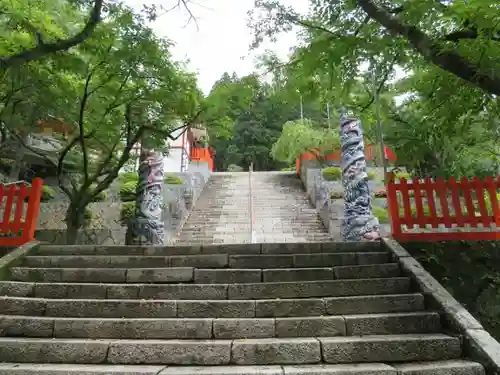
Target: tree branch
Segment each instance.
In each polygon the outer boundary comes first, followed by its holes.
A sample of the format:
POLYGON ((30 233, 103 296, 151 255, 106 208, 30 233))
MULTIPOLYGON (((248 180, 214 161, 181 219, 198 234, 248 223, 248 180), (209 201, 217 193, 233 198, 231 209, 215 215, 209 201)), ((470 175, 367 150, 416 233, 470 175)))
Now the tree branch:
POLYGON ((30 49, 22 51, 13 55, 0 57, 0 68, 6 69, 10 67, 18 66, 28 62, 42 58, 43 56, 61 51, 65 51, 85 41, 91 34, 101 20, 101 16, 104 0, 94 0, 94 5, 91 11, 88 19, 85 25, 81 31, 75 35, 66 39, 57 41, 52 43, 43 43, 40 37, 36 46, 30 49))
POLYGON ((491 71, 487 72, 481 71, 479 67, 459 54, 443 47, 436 41, 414 26, 404 24, 392 16, 389 12, 375 4, 374 0, 356 0, 356 3, 373 19, 386 28, 392 33, 406 38, 412 47, 417 51, 428 61, 474 85, 491 94, 500 95, 500 76, 491 71))
MULTIPOLYGON (((461 40, 468 39, 476 39, 479 37, 479 33, 477 29, 473 28, 474 29, 463 30, 459 30, 446 35, 442 38, 446 41, 457 42, 461 40)), ((492 41, 500 42, 500 36, 497 36, 493 35, 488 39, 492 41)))

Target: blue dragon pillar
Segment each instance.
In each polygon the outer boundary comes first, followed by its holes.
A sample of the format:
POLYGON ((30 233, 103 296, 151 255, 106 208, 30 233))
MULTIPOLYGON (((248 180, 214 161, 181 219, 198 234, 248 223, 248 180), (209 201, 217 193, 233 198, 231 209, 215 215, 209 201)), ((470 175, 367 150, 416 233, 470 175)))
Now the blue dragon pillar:
POLYGON ((164 245, 164 224, 162 216, 163 200, 162 190, 164 182, 163 159, 163 153, 150 149, 144 148, 141 152, 139 168, 138 173, 139 179, 136 191, 136 202, 135 217, 129 224, 126 236, 126 245, 148 245, 159 246, 164 245))
POLYGON ((360 120, 349 116, 343 109, 340 120, 341 154, 342 181, 344 189, 344 217, 342 223, 342 236, 345 241, 376 240, 380 238, 379 230, 379 221, 372 213, 372 200, 368 183, 368 179, 364 149, 363 135, 360 120))

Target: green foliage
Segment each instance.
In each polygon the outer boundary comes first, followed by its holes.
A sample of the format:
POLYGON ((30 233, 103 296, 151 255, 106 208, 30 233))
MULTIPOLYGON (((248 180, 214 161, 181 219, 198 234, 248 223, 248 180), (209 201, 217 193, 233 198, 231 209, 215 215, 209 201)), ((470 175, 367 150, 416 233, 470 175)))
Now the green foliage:
POLYGON ((240 166, 233 164, 232 164, 228 166, 227 169, 228 172, 243 172, 244 169, 240 166))
POLYGON ((500 313, 500 296, 498 292, 500 288, 500 279, 498 273, 500 262, 498 247, 499 243, 492 241, 477 241, 471 242, 458 241, 454 242, 438 242, 430 243, 408 242, 404 244, 405 249, 421 263, 423 267, 445 287, 486 329, 496 340, 500 340, 500 321, 498 317, 500 313))
POLYGON ((166 184, 173 185, 180 185, 184 183, 183 179, 177 176, 173 175, 166 175, 164 179, 164 183, 166 184))
POLYGON ((138 182, 138 177, 139 179, 137 172, 127 172, 119 174, 118 179, 118 181, 122 184, 132 181, 134 182, 138 182))
POLYGON ((295 171, 296 169, 296 167, 294 166, 291 166, 287 167, 281 168, 281 171, 295 171))
POLYGON ((384 224, 389 222, 389 217, 388 210, 385 208, 375 205, 372 208, 372 212, 375 217, 377 217, 380 223, 384 224))
POLYGON ((327 167, 329 168, 324 168, 322 171, 322 175, 325 180, 330 181, 337 181, 341 179, 342 175, 340 168, 334 167, 327 167))
POLYGON ((44 202, 48 201, 52 199, 56 196, 56 193, 54 189, 47 185, 43 185, 42 190, 42 192, 41 201, 44 202))
MULTIPOLYGON (((100 192, 93 198, 93 202, 102 202, 107 200, 108 198, 108 194, 107 190, 104 190, 100 192)), ((97 188, 97 184, 92 184, 89 190, 92 191, 96 189, 97 188)))
POLYGON ((133 218, 135 214, 135 201, 129 201, 121 204, 120 209, 120 220, 122 224, 126 224, 129 220, 133 218))
MULTIPOLYGON (((484 195, 485 203, 488 214, 492 215, 493 213, 493 207, 491 199, 490 194, 486 192, 484 195)), ((500 193, 497 193, 496 195, 496 199, 500 206, 500 193)))
POLYGON ((377 178, 377 174, 376 173, 372 171, 368 171, 367 173, 368 177, 368 180, 375 180, 377 178))
POLYGON ((281 136, 273 146, 271 152, 274 159, 292 164, 302 153, 314 150, 319 150, 318 158, 321 162, 321 158, 339 149, 340 143, 338 132, 328 129, 322 128, 317 124, 310 120, 304 120, 290 121, 284 124, 281 136))
POLYGON ((120 186, 119 192, 119 196, 122 202, 124 202, 135 201, 136 197, 136 194, 137 182, 131 181, 124 183, 120 186))
POLYGON ((84 210, 84 214, 83 216, 85 221, 91 221, 94 215, 93 211, 88 207, 87 206, 84 210))

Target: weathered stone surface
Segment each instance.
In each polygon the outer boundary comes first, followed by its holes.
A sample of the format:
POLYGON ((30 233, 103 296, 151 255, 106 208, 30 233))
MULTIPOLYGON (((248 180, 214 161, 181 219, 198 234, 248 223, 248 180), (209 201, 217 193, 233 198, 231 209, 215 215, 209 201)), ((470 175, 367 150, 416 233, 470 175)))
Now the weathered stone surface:
POLYGON ((428 312, 410 312, 408 313, 374 314, 354 315, 348 315, 344 316, 347 329, 347 335, 360 336, 365 335, 388 334, 434 333, 441 332, 440 317, 438 313, 428 312))
POLYGON ((174 256, 170 257, 171 267, 186 267, 209 268, 223 268, 228 265, 228 254, 210 254, 208 255, 198 255, 178 256, 174 256))
POLYGON ((73 299, 63 300, 47 300, 45 312, 46 316, 70 317, 105 318, 172 318, 177 316, 177 307, 175 301, 156 300, 95 300, 85 299, 79 300, 73 299))
POLYGON ((189 300, 221 299, 227 299, 228 288, 228 284, 219 284, 215 285, 205 284, 174 284, 170 285, 164 284, 166 285, 143 285, 139 287, 139 298, 144 299, 166 299, 189 300))
POLYGON ((140 268, 128 269, 126 275, 126 281, 130 283, 138 283, 147 282, 149 283, 189 282, 193 281, 194 277, 194 269, 190 267, 177 267, 173 268, 150 268, 144 269, 140 268))
POLYGON ((229 261, 229 266, 232 268, 280 268, 294 267, 294 255, 288 254, 282 254, 278 255, 234 255, 230 256, 229 261))
POLYGON ((381 264, 388 263, 392 260, 389 253, 385 251, 386 252, 371 252, 357 253, 357 264, 362 265, 381 264))
POLYGON ((403 312, 420 311, 424 309, 424 296, 421 294, 412 294, 377 295, 368 296, 354 296, 327 298, 324 299, 327 313, 331 315, 352 314, 363 313, 367 314, 372 313, 380 313, 403 312))
MULTIPOLYGON (((89 284, 67 283, 36 283, 34 286, 33 296, 40 298, 67 298, 71 295, 71 298, 79 298, 102 299, 107 298, 107 288, 118 287, 111 284, 89 284)), ((113 297, 108 297, 109 298, 115 298, 113 297)))
POLYGON ((207 341, 177 340, 159 341, 161 340, 133 341, 122 340, 124 341, 115 341, 110 344, 107 359, 109 363, 118 364, 150 364, 195 365, 225 365, 229 364, 231 356, 231 341, 227 340, 207 341))
POLYGON ((215 319, 213 323, 213 328, 214 338, 219 339, 229 339, 252 338, 270 338, 275 337, 275 319, 251 319, 239 318, 237 319, 215 319))
POLYGON ((181 317, 198 318, 196 317, 225 318, 250 318, 255 317, 255 301, 220 300, 220 301, 215 300, 209 301, 195 300, 197 301, 177 301, 177 315, 181 317))
POLYGON ((107 338, 140 339, 208 339, 212 338, 212 319, 162 319, 158 318, 122 319, 104 319, 100 318, 90 319, 79 319, 64 318, 55 320, 54 329, 54 337, 81 338, 107 338))
POLYGON ((132 366, 110 365, 85 365, 63 364, 0 364, 0 375, 85 375, 157 375, 165 366, 132 366))
POLYGON ((13 280, 22 281, 49 282, 117 282, 117 283, 126 281, 126 269, 122 269, 102 268, 98 269, 86 268, 34 268, 16 267, 11 270, 13 280))
POLYGON ((461 349, 460 340, 461 339, 439 334, 433 335, 392 335, 386 336, 382 335, 358 337, 349 336, 345 337, 319 338, 322 346, 323 360, 328 363, 373 362, 383 362, 426 361, 456 359, 461 356, 461 349))
POLYGON ((257 317, 283 317, 306 316, 317 316, 325 314, 325 305, 323 299, 287 299, 283 300, 275 299, 270 299, 268 300, 257 300, 255 309, 257 317))
POLYGON ((0 362, 7 362, 32 363, 63 363, 86 364, 94 364, 103 363, 106 359, 108 348, 110 342, 105 340, 90 340, 68 339, 61 339, 55 340, 51 338, 44 339, 34 338, 0 338, 0 362))
POLYGON ((428 363, 393 364, 394 368, 398 370, 398 374, 405 375, 484 375, 485 371, 482 365, 478 363, 462 360, 451 360, 449 361, 439 361, 428 363))
POLYGON ((500 373, 500 343, 493 338, 489 333, 481 329, 467 329, 465 332, 465 352, 468 356, 472 356, 473 358, 478 360, 486 366, 489 374, 500 373))
POLYGON ((309 253, 319 253, 322 251, 320 242, 315 243, 266 243, 262 244, 262 254, 286 254, 309 253))
POLYGON ((346 335, 346 326, 343 317, 324 317, 320 316, 316 317, 284 318, 276 318, 276 337, 318 337, 322 336, 326 337, 341 336, 346 335))
POLYGON ((343 265, 352 265, 357 263, 357 254, 353 252, 349 253, 332 253, 310 254, 299 254, 293 255, 294 259, 294 267, 327 267, 343 265))
POLYGON ((209 367, 168 367, 157 375, 284 375, 281 366, 231 366, 209 367))
POLYGON ((369 364, 353 364, 331 365, 312 365, 290 366, 284 366, 284 375, 398 375, 397 371, 392 367, 385 364, 371 363, 369 364))
POLYGON ((45 300, 21 297, 14 297, 0 296, 0 310, 3 314, 16 315, 32 315, 30 316, 44 315, 46 304, 45 300))
POLYGON ((0 281, 0 296, 8 296, 25 297, 32 296, 34 291, 35 284, 30 282, 30 283, 19 282, 7 281, 0 281))
POLYGON ((231 359, 234 364, 243 365, 266 364, 299 364, 316 363, 321 360, 321 349, 318 340, 310 338, 291 338, 289 339, 264 339, 234 340, 232 348, 232 355, 231 359))
POLYGON ((161 256, 144 256, 122 255, 79 255, 75 256, 67 255, 61 256, 30 256, 25 259, 23 265, 30 267, 56 267, 79 268, 83 267, 94 268, 103 268, 107 267, 114 268, 139 268, 170 267, 170 258, 161 256))
POLYGON ((13 316, 0 316, 0 336, 23 337, 52 337, 54 324, 53 320, 49 318, 45 318, 13 316))
POLYGON ((282 281, 287 282, 300 281, 333 280, 333 268, 291 268, 289 269, 269 269, 263 270, 262 274, 264 282, 277 282, 282 281))
POLYGON ((195 283, 204 284, 217 284, 221 283, 225 284, 238 283, 253 283, 261 281, 261 275, 262 271, 259 269, 195 269, 195 283))
POLYGON ((400 265, 396 263, 390 264, 361 265, 347 266, 334 267, 333 270, 336 279, 352 279, 375 278, 383 278, 396 277, 401 276, 401 272, 399 266, 400 265))
POLYGON ((410 283, 410 279, 402 277, 403 278, 381 279, 371 279, 369 283, 362 280, 343 280, 308 282, 268 283, 252 284, 243 284, 229 285, 228 295, 230 299, 251 299, 274 298, 299 298, 333 296, 360 295, 403 293, 409 291, 410 283))

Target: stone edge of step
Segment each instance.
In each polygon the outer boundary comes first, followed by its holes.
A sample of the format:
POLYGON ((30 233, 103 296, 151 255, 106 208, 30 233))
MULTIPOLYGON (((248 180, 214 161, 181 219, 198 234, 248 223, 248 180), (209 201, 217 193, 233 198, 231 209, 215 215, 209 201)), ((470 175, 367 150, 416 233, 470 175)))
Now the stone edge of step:
POLYGON ((420 375, 449 375, 451 369, 462 375, 485 375, 484 369, 479 363, 463 360, 451 360, 426 363, 393 364, 369 363, 345 365, 314 365, 282 366, 278 365, 264 366, 224 366, 210 367, 189 366, 181 367, 171 366, 117 365, 96 365, 40 364, 6 363, 0 364, 0 375, 95 375, 99 374, 110 375, 195 375, 285 375, 334 374, 343 375, 347 374, 354 375, 401 375, 418 373, 420 375))

